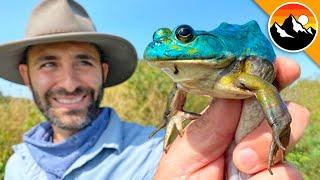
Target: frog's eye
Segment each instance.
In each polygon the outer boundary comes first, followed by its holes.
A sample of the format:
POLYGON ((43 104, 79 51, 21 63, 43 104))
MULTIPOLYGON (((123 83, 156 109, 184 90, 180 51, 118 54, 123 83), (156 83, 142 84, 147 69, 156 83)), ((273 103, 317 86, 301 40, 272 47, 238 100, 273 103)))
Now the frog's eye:
POLYGON ((153 35, 153 40, 155 41, 160 39, 166 37, 170 36, 172 33, 170 29, 168 28, 161 28, 157 30, 153 35))
POLYGON ((175 32, 177 39, 178 39, 183 42, 186 43, 191 42, 189 41, 193 40, 194 36, 194 31, 191 26, 187 25, 182 25, 178 27, 175 32))

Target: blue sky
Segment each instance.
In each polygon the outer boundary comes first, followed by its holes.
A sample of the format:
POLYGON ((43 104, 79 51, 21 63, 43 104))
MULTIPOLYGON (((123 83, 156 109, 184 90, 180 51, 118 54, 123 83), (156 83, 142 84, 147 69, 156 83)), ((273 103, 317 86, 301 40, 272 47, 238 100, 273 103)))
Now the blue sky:
MULTIPOLYGON (((153 32, 160 27, 166 27, 173 28, 181 24, 190 24, 194 29, 201 30, 211 30, 218 26, 221 22, 226 22, 236 24, 243 24, 251 20, 256 20, 259 24, 263 32, 268 36, 267 29, 268 16, 255 4, 253 0, 243 0, 239 1, 231 0, 218 1, 206 0, 163 0, 159 1, 141 0, 107 0, 103 1, 99 0, 77 0, 80 4, 84 6, 95 23, 97 30, 105 33, 118 35, 127 39, 136 47, 139 57, 142 57, 145 46, 151 41, 153 32)), ((29 15, 33 8, 38 2, 38 0, 12 0, 1 2, 0 11, 0 22, 2 26, 0 29, 0 42, 1 44, 6 42, 23 38, 25 29, 29 15)), ((302 78, 314 78, 320 76, 320 69, 304 52, 296 53, 287 53, 274 46, 277 55, 289 57, 301 65, 302 73, 302 78)), ((18 97, 32 97, 29 91, 23 86, 8 82, 0 78, 0 90, 3 94, 18 97)))

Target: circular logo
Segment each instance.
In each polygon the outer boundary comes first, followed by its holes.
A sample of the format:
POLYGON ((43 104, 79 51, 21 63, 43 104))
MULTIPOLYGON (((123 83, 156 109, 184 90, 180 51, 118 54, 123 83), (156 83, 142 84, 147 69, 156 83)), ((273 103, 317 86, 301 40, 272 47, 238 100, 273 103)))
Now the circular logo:
POLYGON ((317 19, 314 13, 310 8, 303 4, 295 2, 290 2, 281 5, 274 10, 269 19, 268 28, 270 37, 275 45, 281 49, 285 51, 292 52, 298 52, 303 50, 312 44, 312 43, 316 38, 318 28, 318 24, 317 19))

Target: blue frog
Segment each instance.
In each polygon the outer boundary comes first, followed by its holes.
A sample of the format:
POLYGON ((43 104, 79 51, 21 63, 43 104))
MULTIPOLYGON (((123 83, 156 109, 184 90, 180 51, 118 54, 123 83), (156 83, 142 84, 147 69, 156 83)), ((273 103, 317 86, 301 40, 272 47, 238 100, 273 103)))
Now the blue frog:
POLYGON ((256 21, 251 21, 243 25, 221 23, 218 28, 211 31, 204 31, 194 30, 190 25, 181 25, 173 30, 166 28, 158 29, 153 36, 153 40, 146 48, 144 54, 144 59, 151 65, 159 68, 167 74, 174 82, 174 86, 168 98, 168 103, 164 115, 164 123, 159 129, 166 127, 166 134, 164 140, 164 150, 167 151, 171 142, 175 139, 178 134, 182 136, 184 127, 194 120, 195 120, 201 115, 191 112, 187 112, 183 110, 186 99, 186 94, 189 93, 219 98, 240 99, 245 99, 241 118, 235 136, 235 143, 237 143, 248 133, 258 126, 265 116, 272 130, 273 138, 268 159, 268 168, 271 174, 271 167, 275 156, 278 150, 284 151, 288 145, 290 137, 290 130, 291 117, 285 104, 281 98, 277 89, 272 83, 275 78, 275 70, 273 64, 275 58, 275 54, 271 44, 261 31, 259 26, 256 21))

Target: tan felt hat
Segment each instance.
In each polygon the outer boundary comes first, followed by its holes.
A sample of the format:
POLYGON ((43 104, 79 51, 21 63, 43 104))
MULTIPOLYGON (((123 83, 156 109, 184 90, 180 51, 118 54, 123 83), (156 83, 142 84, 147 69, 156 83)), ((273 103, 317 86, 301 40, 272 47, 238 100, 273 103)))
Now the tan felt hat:
POLYGON ((109 87, 120 83, 128 79, 134 72, 137 62, 137 55, 135 50, 131 43, 120 37, 114 35, 99 33, 97 33, 93 23, 84 8, 73 0, 43 0, 32 12, 27 27, 25 37, 21 40, 0 45, 0 76, 8 80, 16 83, 23 84, 23 81, 19 73, 18 65, 23 59, 24 52, 28 46, 46 43, 68 41, 87 42, 96 44, 103 52, 109 66, 109 72, 107 80, 104 85, 104 87, 109 87))

